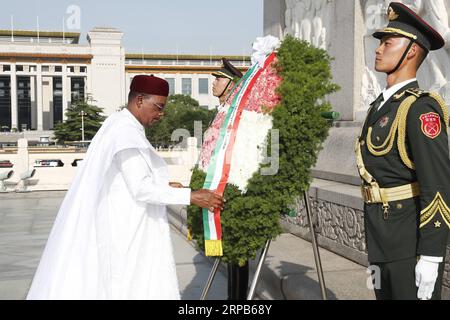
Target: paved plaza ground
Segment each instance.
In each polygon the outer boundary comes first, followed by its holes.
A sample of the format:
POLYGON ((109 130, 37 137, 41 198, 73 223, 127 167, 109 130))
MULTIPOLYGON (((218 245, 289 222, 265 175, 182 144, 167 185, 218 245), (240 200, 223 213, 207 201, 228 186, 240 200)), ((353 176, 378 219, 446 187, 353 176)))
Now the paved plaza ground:
MULTIPOLYGON (((21 194, 0 194, 0 300, 17 300, 24 299, 27 293, 56 215, 66 192, 36 192, 21 194)), ((257 299, 277 299, 300 300, 321 299, 311 244, 291 234, 283 234, 272 244, 265 264, 262 271, 257 299)), ((366 287, 367 277, 366 268, 321 248, 322 261, 329 299, 360 299, 369 300, 374 298, 373 292, 366 287)), ((182 300, 199 300, 202 291, 212 266, 212 261, 196 250, 183 234, 172 227, 172 238, 182 300)), ((208 299, 216 300, 225 299, 227 283, 224 265, 222 265, 209 294, 208 299)), ((255 269, 256 261, 251 261, 251 270, 255 269)))
MULTIPOLYGON (((19 300, 25 298, 52 226, 59 207, 66 192, 41 192, 39 193, 17 194, 0 194, 0 300, 19 300)), ((172 228, 172 238, 176 260, 177 271, 181 293, 182 300, 198 300, 211 268, 211 263, 192 246, 179 232, 172 228)), ((209 295, 209 299, 226 299, 226 279, 222 273, 218 273, 209 295)))

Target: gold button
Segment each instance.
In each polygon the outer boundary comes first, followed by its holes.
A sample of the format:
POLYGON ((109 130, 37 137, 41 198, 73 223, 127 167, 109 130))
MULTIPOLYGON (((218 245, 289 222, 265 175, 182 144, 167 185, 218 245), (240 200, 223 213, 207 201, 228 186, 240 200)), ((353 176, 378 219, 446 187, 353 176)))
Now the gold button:
POLYGON ((365 145, 365 141, 363 139, 360 143, 361 146, 364 146, 365 145))
POLYGON ((402 204, 397 204, 397 209, 400 210, 404 207, 403 206, 402 204))
POLYGON ((376 137, 376 139, 378 142, 382 139, 380 137, 376 137))

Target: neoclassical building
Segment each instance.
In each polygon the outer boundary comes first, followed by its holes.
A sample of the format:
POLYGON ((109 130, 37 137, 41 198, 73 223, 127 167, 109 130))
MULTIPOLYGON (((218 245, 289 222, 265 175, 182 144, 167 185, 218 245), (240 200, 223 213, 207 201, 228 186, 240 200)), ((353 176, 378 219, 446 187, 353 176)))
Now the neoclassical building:
MULTIPOLYGON (((105 114, 109 115, 126 104, 129 85, 134 76, 140 74, 151 74, 167 79, 172 94, 186 94, 199 101, 202 107, 212 109, 218 105, 218 101, 212 94, 211 89, 213 78, 210 73, 220 68, 222 56, 186 55, 127 54, 122 45, 123 32, 110 28, 96 28, 87 33, 87 44, 80 44, 80 33, 49 32, 0 30, 0 127, 3 132, 14 131, 33 131, 37 134, 51 131, 57 123, 65 120, 65 111, 72 102, 80 98, 89 97, 93 103, 104 109, 105 114)), ((249 56, 227 56, 242 71, 247 70, 250 64, 249 56)))

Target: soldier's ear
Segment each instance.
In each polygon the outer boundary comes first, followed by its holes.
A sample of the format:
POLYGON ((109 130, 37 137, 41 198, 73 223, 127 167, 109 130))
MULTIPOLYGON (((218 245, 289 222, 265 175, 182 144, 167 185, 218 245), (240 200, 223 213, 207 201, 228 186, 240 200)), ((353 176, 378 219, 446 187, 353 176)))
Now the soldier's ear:
POLYGON ((421 68, 420 67, 426 58, 428 53, 428 52, 419 45, 416 42, 412 47, 410 51, 411 57, 411 59, 416 59, 417 63, 417 68, 421 68))
POLYGON ((408 59, 413 59, 419 56, 420 54, 420 49, 419 47, 415 42, 411 47, 408 53, 408 59))

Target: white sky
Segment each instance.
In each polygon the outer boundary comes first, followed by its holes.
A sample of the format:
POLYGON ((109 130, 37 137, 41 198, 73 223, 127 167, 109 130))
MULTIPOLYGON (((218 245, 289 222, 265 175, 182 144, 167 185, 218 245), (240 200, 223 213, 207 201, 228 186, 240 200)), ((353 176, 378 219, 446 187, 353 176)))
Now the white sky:
POLYGON ((259 36, 263 35, 263 0, 146 0, 109 1, 103 0, 39 0, 13 1, 1 0, 2 6, 0 13, 0 29, 11 29, 11 15, 13 15, 14 29, 37 30, 37 17, 39 17, 39 30, 52 31, 62 31, 64 18, 66 22, 66 31, 82 32, 81 43, 86 42, 87 31, 97 26, 106 26, 116 28, 124 32, 123 44, 126 49, 127 53, 139 53, 143 50, 147 53, 168 53, 193 54, 234 55, 251 54, 251 43, 259 36), (66 12, 71 5, 76 5, 81 15, 79 20, 74 19, 74 15, 66 12), (76 28, 69 31, 71 22, 76 28), (78 29, 76 25, 76 21, 81 21, 78 29))

